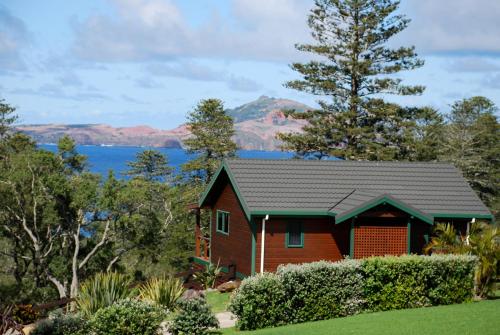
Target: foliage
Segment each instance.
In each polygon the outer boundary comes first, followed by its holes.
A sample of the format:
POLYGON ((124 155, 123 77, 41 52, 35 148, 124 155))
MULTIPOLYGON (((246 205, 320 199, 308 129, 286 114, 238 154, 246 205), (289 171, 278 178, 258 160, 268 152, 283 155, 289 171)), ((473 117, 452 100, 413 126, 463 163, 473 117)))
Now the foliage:
POLYGON ((161 278, 155 278, 151 279, 139 288, 139 297, 140 299, 162 307, 168 310, 173 310, 176 306, 177 300, 182 296, 184 289, 182 282, 179 279, 171 277, 165 277, 161 278))
MULTIPOLYGON (((498 206, 500 178, 500 125, 495 114, 498 110, 492 101, 483 97, 477 96, 471 98, 458 101, 453 104, 448 119, 448 124, 445 129, 445 140, 442 145, 441 154, 441 159, 454 163, 456 167, 460 169, 471 186, 485 203, 491 207, 498 206)), ((494 208, 497 212, 500 208, 494 208)))
POLYGON ((16 108, 7 103, 6 103, 4 99, 0 99, 0 140, 2 140, 12 132, 12 127, 14 123, 18 120, 18 116, 15 112, 16 108))
POLYGON ((430 256, 375 257, 363 260, 346 260, 334 263, 323 261, 300 265, 289 265, 280 267, 276 274, 264 274, 245 279, 232 297, 230 309, 238 318, 238 328, 245 330, 318 320, 350 315, 366 311, 376 311, 457 303, 470 300, 473 292, 473 276, 477 258, 470 256, 444 255, 430 256))
POLYGON ((437 224, 434 230, 435 235, 424 249, 427 253, 432 252, 440 252, 460 254, 470 254, 478 257, 478 266, 475 273, 475 292, 478 297, 486 297, 494 291, 494 282, 499 272, 500 260, 500 231, 496 225, 481 223, 477 222, 472 224, 469 235, 465 236, 460 236, 451 224, 437 224))
POLYGON ((167 177, 171 175, 173 168, 168 165, 168 161, 165 155, 156 150, 145 150, 137 154, 136 161, 126 163, 131 169, 125 173, 126 175, 140 177, 145 179, 149 181, 155 180, 159 180, 164 181, 167 177))
POLYGON ((469 236, 470 253, 478 257, 479 264, 475 274, 476 294, 480 297, 486 297, 494 292, 495 286, 495 280, 497 280, 500 273, 500 231, 498 226, 488 225, 482 225, 479 230, 469 236))
POLYGON ((57 297, 77 297, 80 282, 96 273, 118 269, 127 272, 146 270, 155 267, 156 271, 175 270, 185 265, 193 244, 190 230, 191 222, 186 209, 185 200, 181 191, 156 179, 150 180, 140 177, 129 180, 117 180, 112 172, 104 182, 100 176, 87 171, 86 159, 76 151, 75 141, 63 136, 58 144, 58 152, 54 153, 41 149, 25 135, 15 133, 0 140, 0 196, 3 200, 0 204, 0 244, 7 257, 1 260, 1 265, 6 267, 6 276, 16 283, 0 286, 1 291, 9 293, 5 298, 15 302, 24 301, 29 302, 53 300, 57 297))
POLYGON ((288 308, 288 298, 285 291, 284 284, 280 276, 272 273, 265 273, 260 275, 247 278, 243 280, 239 288, 234 292, 230 303, 229 310, 238 317, 237 325, 240 330, 248 330, 269 327, 274 327, 286 324, 288 308))
POLYGON ((476 263, 476 258, 467 256, 442 255, 430 257, 415 256, 371 258, 360 261, 364 280, 364 293, 367 309, 373 311, 400 309, 460 303, 471 299, 473 290, 473 276, 476 263))
POLYGON ((204 289, 214 288, 216 284, 217 278, 220 276, 221 272, 221 268, 219 267, 219 263, 216 265, 212 263, 208 263, 202 271, 197 272, 193 274, 194 280, 202 285, 204 289))
POLYGON ((5 334, 9 331, 17 330, 18 331, 22 330, 23 326, 15 321, 12 317, 12 312, 13 306, 9 305, 10 306, 6 306, 1 310, 0 311, 0 334, 5 334))
POLYGON ((322 261, 308 264, 282 266, 278 268, 278 273, 283 283, 285 293, 288 298, 287 303, 288 313, 288 323, 296 323, 330 318, 355 314, 361 311, 363 307, 363 280, 358 261, 347 260, 342 262, 334 263, 322 261))
POLYGON ((32 323, 40 318, 40 313, 34 309, 32 304, 27 304, 25 305, 21 304, 19 305, 15 305, 11 312, 13 320, 23 325, 32 323))
POLYGON ((148 303, 141 301, 128 299, 119 301, 110 306, 99 309, 89 321, 92 329, 95 335, 134 335, 138 334, 145 335, 153 335, 157 334, 160 324, 166 317, 166 312, 162 309, 148 303))
POLYGON ((380 94, 413 95, 423 93, 423 86, 403 86, 401 80, 391 76, 399 72, 420 68, 424 62, 418 58, 413 47, 390 48, 387 44, 389 40, 407 27, 409 20, 403 15, 398 13, 399 1, 391 0, 341 0, 337 1, 325 0, 316 0, 308 20, 312 36, 316 43, 296 45, 298 50, 310 53, 320 59, 304 63, 295 63, 290 66, 301 75, 302 79, 287 82, 286 87, 332 99, 319 101, 320 109, 311 111, 301 112, 288 111, 288 115, 309 121, 301 133, 279 134, 278 138, 284 141, 284 149, 295 151, 300 156, 310 156, 318 158, 325 156, 335 156, 350 159, 368 159, 372 160, 406 158, 408 144, 414 144, 414 138, 419 135, 415 128, 420 121, 428 121, 435 118, 435 113, 429 113, 429 109, 404 108, 392 103, 387 103, 380 98, 380 94))
POLYGON ((94 314, 100 309, 110 306, 116 302, 130 297, 133 294, 130 288, 131 282, 128 276, 116 273, 99 273, 84 282, 81 286, 76 302, 78 309, 84 316, 89 317, 94 314))
POLYGON ((204 298, 195 298, 182 300, 179 303, 180 312, 175 316, 169 330, 173 335, 202 335, 211 333, 214 328, 218 328, 219 324, 217 319, 211 311, 209 306, 204 298))
POLYGON ((90 332, 88 321, 79 315, 75 314, 64 314, 61 313, 54 315, 47 319, 43 320, 37 324, 35 328, 29 333, 32 335, 88 335, 90 332))
POLYGON ((197 155, 196 158, 183 165, 183 171, 189 173, 194 182, 204 184, 208 182, 215 172, 222 159, 226 157, 231 157, 235 155, 236 149, 236 145, 232 138, 235 133, 232 118, 225 113, 222 101, 217 99, 208 99, 200 101, 196 107, 188 116, 188 121, 187 125, 193 136, 184 141, 188 152, 197 155))

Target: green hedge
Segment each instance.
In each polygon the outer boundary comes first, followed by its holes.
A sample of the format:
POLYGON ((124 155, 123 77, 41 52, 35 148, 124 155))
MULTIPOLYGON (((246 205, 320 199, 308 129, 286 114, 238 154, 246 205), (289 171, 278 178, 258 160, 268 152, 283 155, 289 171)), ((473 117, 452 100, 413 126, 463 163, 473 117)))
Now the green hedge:
POLYGON ((238 317, 238 327, 243 330, 248 330, 294 323, 319 320, 350 315, 365 311, 374 311, 429 306, 464 302, 472 298, 473 290, 473 277, 477 259, 471 256, 445 255, 421 256, 377 257, 360 260, 347 260, 333 263, 324 261, 300 265, 288 265, 279 267, 276 274, 264 274, 245 279, 238 290, 233 295, 229 309, 238 317))
POLYGON ((287 302, 282 281, 276 274, 270 273, 266 273, 261 275, 247 278, 243 281, 237 291, 233 294, 229 308, 231 312, 238 316, 238 326, 242 329, 255 329, 282 325, 286 324, 287 302))
POLYGON ((335 263, 323 261, 301 265, 288 265, 279 267, 277 274, 281 280, 287 301, 287 323, 296 323, 326 319, 334 317, 351 315, 359 312, 363 304, 363 282, 359 262, 353 261, 347 261, 335 263))
POLYGON ((373 258, 369 258, 361 261, 364 280, 364 294, 366 301, 366 309, 376 311, 442 305, 465 302, 470 299, 473 293, 473 278, 476 262, 474 257, 453 255, 437 255, 433 256, 413 256, 373 258))

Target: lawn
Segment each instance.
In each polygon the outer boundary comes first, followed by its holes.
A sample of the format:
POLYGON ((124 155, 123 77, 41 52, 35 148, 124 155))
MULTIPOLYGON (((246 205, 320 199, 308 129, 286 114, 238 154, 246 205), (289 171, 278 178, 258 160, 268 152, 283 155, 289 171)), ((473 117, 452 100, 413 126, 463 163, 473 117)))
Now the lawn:
POLYGON ((229 301, 231 293, 221 293, 217 291, 211 291, 206 293, 206 299, 211 308, 213 313, 217 313, 226 311, 227 310, 227 306, 229 303, 229 301))
POLYGON ((322 335, 339 334, 388 335, 395 334, 414 335, 429 334, 477 334, 483 335, 494 334, 500 334, 500 298, 492 300, 455 305, 372 313, 363 314, 354 316, 323 321, 313 322, 274 328, 265 329, 251 332, 243 332, 237 331, 233 328, 223 330, 222 334, 237 334, 268 335, 285 334, 289 335, 298 334, 309 334, 322 335))

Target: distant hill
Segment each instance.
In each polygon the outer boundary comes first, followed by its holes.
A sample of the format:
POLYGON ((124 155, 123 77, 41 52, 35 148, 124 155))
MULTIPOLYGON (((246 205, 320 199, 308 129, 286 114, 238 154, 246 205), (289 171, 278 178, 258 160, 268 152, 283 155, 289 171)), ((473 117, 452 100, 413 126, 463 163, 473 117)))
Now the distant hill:
POLYGON ((266 116, 268 113, 273 112, 293 109, 302 112, 312 108, 310 106, 288 99, 281 99, 265 96, 258 97, 258 99, 235 108, 227 110, 227 113, 233 117, 235 123, 262 118, 266 116))
MULTIPOLYGON (((75 124, 71 125, 57 124, 48 124, 44 125, 20 125, 17 129, 31 136, 37 143, 55 143, 64 135, 70 135, 78 144, 89 145, 144 146, 159 147, 182 148, 184 140, 190 136, 189 130, 183 125, 171 130, 162 130, 153 128, 149 126, 115 127, 103 124, 75 124)), ((261 96, 256 100, 238 107, 226 111, 234 118, 236 134, 235 140, 240 148, 248 150, 279 150, 280 143, 274 138, 278 132, 300 132, 305 124, 304 120, 297 120, 284 117, 283 110, 294 109, 298 111, 304 111, 311 108, 306 105, 292 100, 261 96)))

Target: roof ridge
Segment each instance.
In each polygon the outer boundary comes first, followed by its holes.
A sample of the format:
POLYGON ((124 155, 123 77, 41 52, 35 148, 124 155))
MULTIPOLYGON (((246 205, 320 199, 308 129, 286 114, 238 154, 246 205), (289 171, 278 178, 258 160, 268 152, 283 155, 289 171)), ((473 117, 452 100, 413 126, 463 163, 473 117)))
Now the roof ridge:
POLYGON ((281 159, 277 158, 252 158, 234 157, 229 158, 224 158, 225 161, 251 161, 274 162, 293 162, 316 163, 320 163, 324 164, 333 163, 357 163, 388 164, 399 164, 432 165, 449 165, 454 166, 451 162, 437 161, 425 161, 427 162, 419 161, 380 161, 358 160, 330 159, 331 160, 317 160, 301 159, 285 158, 281 159))

